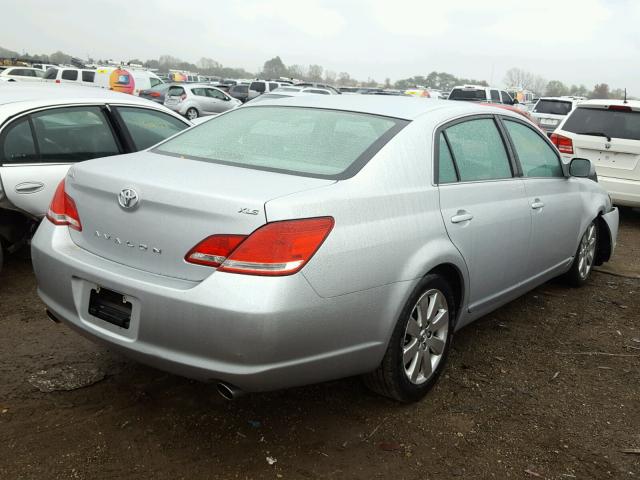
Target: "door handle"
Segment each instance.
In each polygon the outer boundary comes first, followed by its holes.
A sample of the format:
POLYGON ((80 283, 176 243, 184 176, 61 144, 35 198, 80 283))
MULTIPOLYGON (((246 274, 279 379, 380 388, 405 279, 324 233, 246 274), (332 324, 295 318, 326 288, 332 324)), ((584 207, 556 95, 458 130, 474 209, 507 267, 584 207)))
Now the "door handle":
POLYGON ((542 209, 545 205, 543 202, 538 199, 537 199, 531 204, 531 208, 535 210, 542 209))
POLYGON ((474 218, 472 214, 463 210, 459 210, 457 214, 452 217, 451 218, 451 222, 455 224, 464 222, 469 221, 470 221, 474 218))
POLYGON ((40 191, 44 188, 44 184, 40 182, 24 182, 15 186, 15 191, 19 194, 27 194, 36 193, 40 191))

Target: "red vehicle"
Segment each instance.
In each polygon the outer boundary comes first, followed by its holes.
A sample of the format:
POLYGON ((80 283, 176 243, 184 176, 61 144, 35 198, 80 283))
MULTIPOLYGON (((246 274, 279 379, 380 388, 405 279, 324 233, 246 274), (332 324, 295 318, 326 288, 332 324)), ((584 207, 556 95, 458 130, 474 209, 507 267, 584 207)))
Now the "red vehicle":
POLYGON ((521 109, 515 106, 485 102, 484 105, 500 108, 511 111, 517 113, 521 115, 531 122, 542 131, 546 134, 545 132, 535 120, 528 112, 521 109))

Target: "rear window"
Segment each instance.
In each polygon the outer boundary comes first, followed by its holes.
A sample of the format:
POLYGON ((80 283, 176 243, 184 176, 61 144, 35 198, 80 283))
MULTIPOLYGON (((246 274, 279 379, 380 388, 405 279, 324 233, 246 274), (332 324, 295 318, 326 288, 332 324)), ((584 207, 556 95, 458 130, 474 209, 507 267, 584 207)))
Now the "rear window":
POLYGON ((610 110, 578 107, 573 112, 567 120, 562 129, 577 134, 600 135, 605 135, 614 138, 640 140, 640 112, 610 110))
POLYGON ((203 161, 312 177, 337 179, 351 177, 408 122, 402 120, 366 114, 330 110, 274 106, 263 106, 235 110, 188 130, 158 146, 154 151, 166 154, 203 161))
POLYGON ((457 100, 486 101, 486 94, 485 90, 471 89, 454 89, 451 93, 449 97, 450 100, 457 100))
POLYGON ((248 93, 249 88, 248 85, 240 85, 238 86, 233 86, 231 90, 235 93, 248 93))
POLYGON ((572 102, 567 101, 549 100, 539 100, 534 109, 534 113, 539 113, 559 115, 567 115, 572 109, 572 102))
POLYGON ((47 79, 52 79, 50 80, 56 79, 58 71, 58 69, 54 68, 49 68, 45 73, 44 78, 47 79))
POLYGON ((168 90, 167 95, 170 96, 180 96, 184 94, 185 92, 184 88, 180 86, 171 86, 168 90))

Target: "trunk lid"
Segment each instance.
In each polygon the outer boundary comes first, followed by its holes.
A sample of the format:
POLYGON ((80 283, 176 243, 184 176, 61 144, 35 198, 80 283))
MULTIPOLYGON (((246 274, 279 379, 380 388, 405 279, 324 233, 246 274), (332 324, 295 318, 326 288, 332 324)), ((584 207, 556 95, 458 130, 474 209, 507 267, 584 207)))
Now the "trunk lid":
POLYGON ((285 195, 331 184, 336 181, 283 174, 197 161, 148 152, 130 154, 85 162, 72 167, 66 181, 66 190, 75 201, 83 228, 81 232, 70 230, 72 238, 76 245, 94 254, 131 267, 157 274, 196 281, 204 279, 214 271, 210 268, 185 262, 184 257, 191 248, 208 236, 218 234, 249 234, 267 221, 264 206, 267 201, 285 195), (119 194, 125 189, 135 190, 139 201, 133 208, 123 208, 119 202, 119 194))
POLYGON ((587 158, 593 162, 599 175, 616 178, 635 180, 640 180, 640 141, 626 139, 612 138, 610 143, 605 137, 581 135, 574 135, 574 157, 579 158, 587 158))

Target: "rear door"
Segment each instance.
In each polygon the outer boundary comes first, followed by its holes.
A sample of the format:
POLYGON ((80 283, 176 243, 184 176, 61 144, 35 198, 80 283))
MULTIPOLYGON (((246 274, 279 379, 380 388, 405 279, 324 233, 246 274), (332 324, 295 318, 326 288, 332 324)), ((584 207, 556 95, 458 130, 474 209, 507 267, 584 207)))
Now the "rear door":
POLYGON ((438 156, 436 178, 439 185, 440 205, 443 218, 449 237, 461 253, 467 265, 470 277, 469 294, 469 309, 480 313, 490 310, 507 293, 526 278, 528 250, 531 230, 531 214, 523 181, 514 175, 514 167, 509 157, 506 143, 493 116, 476 116, 446 125, 438 132, 436 149, 438 156))
POLYGON ((532 278, 549 271, 562 268, 574 254, 579 234, 580 222, 583 217, 582 202, 579 183, 576 179, 564 177, 560 156, 546 138, 538 130, 519 120, 503 117, 502 121, 513 148, 514 154, 521 170, 532 218, 532 232, 528 268, 528 277, 532 278))
POLYGON ((225 94, 218 90, 213 88, 205 88, 205 92, 208 99, 211 103, 211 112, 216 113, 220 113, 228 110, 230 106, 228 97, 225 94))
POLYGON ((97 106, 53 108, 24 116, 4 127, 0 136, 0 146, 1 156, 0 175, 7 198, 17 208, 37 217, 44 216, 58 184, 64 177, 70 165, 77 162, 94 158, 113 155, 121 153, 121 147, 101 107, 97 106))

